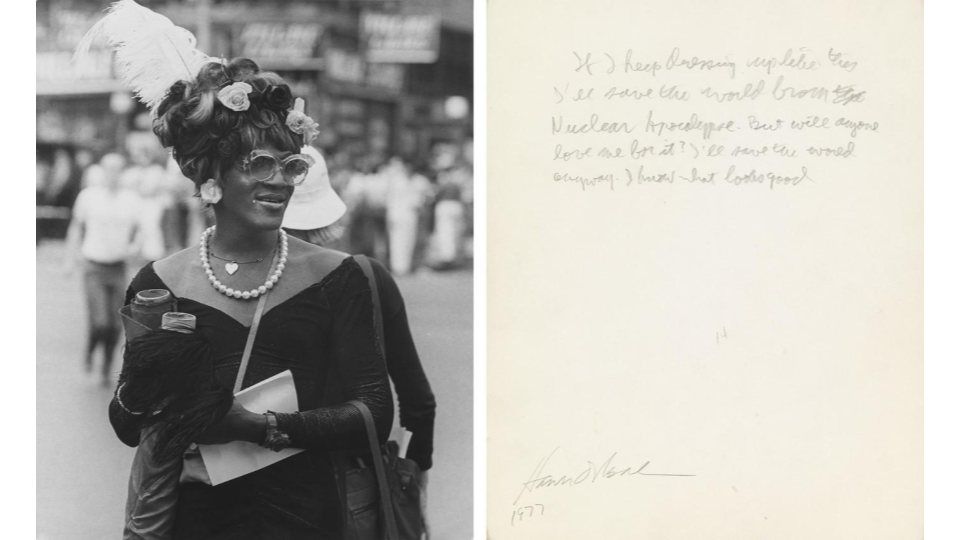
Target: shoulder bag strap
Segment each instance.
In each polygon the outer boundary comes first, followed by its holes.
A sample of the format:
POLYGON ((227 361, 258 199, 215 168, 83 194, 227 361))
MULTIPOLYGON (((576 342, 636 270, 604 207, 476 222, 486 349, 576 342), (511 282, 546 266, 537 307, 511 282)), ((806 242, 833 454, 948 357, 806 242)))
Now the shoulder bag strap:
POLYGON ((367 257, 363 255, 358 255, 354 257, 358 263, 366 276, 370 286, 371 290, 377 338, 382 352, 386 354, 383 330, 383 316, 381 308, 379 291, 377 285, 376 278, 371 265, 367 257))
POLYGON ((241 390, 243 381, 259 325, 269 291, 269 288, 266 293, 260 295, 252 323, 249 332, 232 393, 236 394, 241 390))
MULTIPOLYGON (((382 452, 379 446, 372 414, 367 406, 358 400, 351 400, 347 402, 359 410, 363 418, 368 439, 369 447, 377 478, 383 521, 383 528, 386 540, 400 540, 392 504, 392 497, 387 478, 382 456, 382 452)), ((385 352, 384 346, 382 313, 376 278, 369 260, 363 255, 358 255, 354 258, 360 266, 368 280, 371 290, 376 331, 381 350, 385 352)), ((332 377, 328 377, 328 390, 332 390, 333 382, 332 377)))
POLYGON ((372 415, 368 407, 358 400, 350 400, 349 403, 357 408, 363 417, 378 482, 385 535, 386 540, 400 540, 399 534, 393 509, 391 492, 388 483, 381 451, 379 447, 372 415))

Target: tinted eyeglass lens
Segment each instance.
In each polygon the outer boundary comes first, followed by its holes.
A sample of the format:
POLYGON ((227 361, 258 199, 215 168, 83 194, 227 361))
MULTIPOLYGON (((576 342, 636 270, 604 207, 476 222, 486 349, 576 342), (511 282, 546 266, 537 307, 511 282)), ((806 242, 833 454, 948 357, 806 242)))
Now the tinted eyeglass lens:
POLYGON ((286 177, 287 181, 295 185, 301 184, 305 179, 310 166, 308 162, 301 158, 295 158, 286 163, 284 167, 284 176, 286 177))
POLYGON ((267 180, 276 172, 277 162, 272 156, 266 155, 260 155, 252 159, 249 164, 249 173, 255 180, 267 180))

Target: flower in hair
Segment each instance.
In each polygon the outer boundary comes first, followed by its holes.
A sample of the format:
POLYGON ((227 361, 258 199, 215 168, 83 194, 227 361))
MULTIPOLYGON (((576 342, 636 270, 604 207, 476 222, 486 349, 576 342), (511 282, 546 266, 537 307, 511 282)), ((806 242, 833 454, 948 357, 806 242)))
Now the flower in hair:
POLYGON ((215 179, 209 179, 200 186, 200 198, 204 203, 212 205, 217 203, 222 197, 222 189, 219 184, 215 179))
POLYGON ((297 98, 293 109, 289 111, 286 120, 286 124, 290 130, 297 134, 301 134, 305 131, 307 124, 311 119, 303 112, 304 106, 304 102, 302 98, 297 98))
POLYGON ((237 82, 225 87, 218 92, 217 96, 221 103, 228 108, 234 111, 246 111, 250 106, 249 95, 253 89, 248 83, 242 82, 237 82))
POLYGON ((315 138, 319 135, 319 126, 316 122, 311 119, 309 124, 303 134, 304 140, 304 144, 307 145, 311 144, 315 138))
POLYGON ((297 98, 293 109, 289 111, 286 120, 286 124, 290 130, 303 136, 305 144, 309 144, 319 133, 318 124, 303 112, 304 106, 304 102, 302 98, 297 98))

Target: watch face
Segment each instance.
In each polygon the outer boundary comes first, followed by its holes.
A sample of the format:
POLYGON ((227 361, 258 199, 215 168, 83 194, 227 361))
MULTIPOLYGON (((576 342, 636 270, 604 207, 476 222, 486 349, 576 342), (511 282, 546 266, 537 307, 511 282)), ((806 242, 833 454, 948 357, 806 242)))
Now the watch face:
POLYGON ((268 429, 265 439, 262 446, 274 451, 280 451, 290 446, 290 441, 289 436, 285 433, 275 429, 268 429))

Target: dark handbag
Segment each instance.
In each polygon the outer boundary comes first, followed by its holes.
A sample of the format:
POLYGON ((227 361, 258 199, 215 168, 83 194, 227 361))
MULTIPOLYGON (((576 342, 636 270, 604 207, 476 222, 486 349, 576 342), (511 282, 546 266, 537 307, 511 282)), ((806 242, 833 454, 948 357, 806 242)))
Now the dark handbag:
POLYGON ((419 467, 411 460, 399 457, 399 449, 396 441, 390 441, 382 448, 378 445, 372 416, 365 404, 355 400, 347 402, 359 409, 364 418, 373 458, 373 467, 364 465, 345 471, 345 478, 347 498, 347 522, 356 540, 420 540, 424 531, 423 518, 420 505, 419 467))
MULTIPOLYGON (((424 522, 420 504, 420 485, 421 471, 415 461, 399 457, 399 445, 394 441, 389 441, 381 448, 378 442, 372 416, 365 404, 355 400, 348 402, 359 410, 363 416, 373 463, 372 468, 361 459, 355 460, 360 466, 351 468, 339 466, 345 486, 346 502, 347 537, 353 540, 421 540, 424 532, 424 522)), ((368 279, 372 292, 377 334, 381 349, 385 350, 383 341, 382 314, 375 278, 368 260, 362 255, 355 257, 368 279)))

